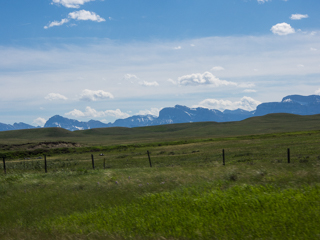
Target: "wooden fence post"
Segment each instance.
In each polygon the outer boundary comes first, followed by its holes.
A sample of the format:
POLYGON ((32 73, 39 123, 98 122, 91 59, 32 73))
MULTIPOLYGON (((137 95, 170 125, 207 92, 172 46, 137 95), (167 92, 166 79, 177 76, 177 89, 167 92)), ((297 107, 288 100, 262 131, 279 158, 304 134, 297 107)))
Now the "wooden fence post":
POLYGON ((3 157, 3 162, 4 174, 6 174, 6 170, 5 157, 3 157))
POLYGON ((287 151, 287 158, 289 164, 290 162, 290 148, 288 148, 287 151))
POLYGON ((46 155, 44 155, 44 159, 45 169, 45 173, 47 173, 47 164, 46 155))
POLYGON ((95 169, 94 163, 94 159, 93 154, 91 154, 92 162, 92 168, 95 169))
POLYGON ((148 156, 150 165, 151 168, 152 166, 151 159, 150 158, 150 154, 148 150, 147 152, 148 156))
POLYGON ((222 152, 223 158, 223 165, 225 165, 225 150, 223 148, 222 152))

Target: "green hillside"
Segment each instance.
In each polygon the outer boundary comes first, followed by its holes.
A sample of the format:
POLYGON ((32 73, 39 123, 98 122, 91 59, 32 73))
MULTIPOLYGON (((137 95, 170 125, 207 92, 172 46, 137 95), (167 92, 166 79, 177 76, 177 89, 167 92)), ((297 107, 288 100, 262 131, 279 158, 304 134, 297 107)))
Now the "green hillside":
POLYGON ((85 240, 108 239, 209 239, 319 239, 320 211, 320 154, 319 147, 320 131, 319 124, 320 116, 298 116, 286 114, 273 114, 268 116, 251 118, 241 122, 219 123, 210 122, 167 125, 129 129, 125 128, 110 128, 71 132, 60 128, 41 129, 5 132, 1 132, 0 155, 6 156, 6 171, 3 164, 0 164, 0 201, 5 204, 0 204, 0 239, 81 239, 85 240), (222 152, 226 153, 224 165, 222 152), (288 149, 290 149, 290 162, 288 158, 288 149))
POLYGON ((31 143, 47 141, 60 141, 75 142, 87 146, 91 146, 98 145, 103 146, 110 145, 127 144, 185 140, 227 137, 236 136, 250 135, 285 132, 320 130, 320 115, 303 116, 288 114, 270 114, 265 116, 251 118, 237 122, 226 122, 222 123, 212 122, 185 123, 133 128, 122 128, 118 127, 83 130, 73 132, 59 128, 48 128, 10 131, 0 132, 0 144, 14 144, 31 143))

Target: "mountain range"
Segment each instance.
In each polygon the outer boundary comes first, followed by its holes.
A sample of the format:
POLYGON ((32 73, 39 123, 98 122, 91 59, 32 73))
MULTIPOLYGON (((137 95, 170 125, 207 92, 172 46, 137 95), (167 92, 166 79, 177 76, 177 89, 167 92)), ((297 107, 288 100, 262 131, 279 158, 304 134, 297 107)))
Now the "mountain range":
MULTIPOLYGON (((218 110, 203 108, 190 108, 185 106, 177 105, 173 107, 167 107, 162 109, 159 113, 159 117, 151 115, 139 115, 133 116, 123 119, 118 119, 113 123, 103 123, 99 121, 93 120, 86 122, 70 119, 57 115, 53 116, 45 123, 44 127, 60 127, 71 131, 78 130, 82 130, 95 128, 116 127, 137 127, 157 125, 192 122, 202 122, 211 121, 220 122, 239 121, 256 116, 261 116, 272 113, 288 113, 300 115, 309 115, 320 114, 320 96, 318 95, 303 96, 299 95, 291 95, 283 98, 281 102, 275 102, 263 103, 257 106, 256 110, 252 111, 248 111, 241 109, 220 111, 218 110)), ((39 128, 21 122, 19 123, 14 123, 13 125, 0 123, 0 131, 37 128, 39 128)))

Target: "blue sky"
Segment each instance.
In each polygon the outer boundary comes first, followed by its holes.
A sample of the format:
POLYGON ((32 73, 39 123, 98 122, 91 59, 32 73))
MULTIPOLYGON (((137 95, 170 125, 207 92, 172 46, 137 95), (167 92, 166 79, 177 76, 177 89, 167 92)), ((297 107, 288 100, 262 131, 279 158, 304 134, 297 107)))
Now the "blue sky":
POLYGON ((179 104, 191 107, 204 107, 222 110, 241 108, 252 111, 261 102, 281 101, 282 97, 292 94, 310 95, 320 93, 320 1, 316 0, 165 0, 37 0, 30 1, 20 0, 2 0, 0 4, 0 122, 5 123, 24 122, 34 125, 43 125, 46 120, 56 114, 83 121, 94 119, 106 122, 112 122, 116 119, 138 114, 150 114, 157 115, 161 108, 179 104))

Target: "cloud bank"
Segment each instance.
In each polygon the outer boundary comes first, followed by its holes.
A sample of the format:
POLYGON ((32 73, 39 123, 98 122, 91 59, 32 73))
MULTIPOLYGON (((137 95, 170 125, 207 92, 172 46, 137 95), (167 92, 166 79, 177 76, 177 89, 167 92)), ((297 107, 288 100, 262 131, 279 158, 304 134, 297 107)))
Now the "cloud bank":
POLYGON ((64 114, 67 116, 71 116, 76 118, 80 117, 84 117, 97 118, 109 116, 114 117, 120 119, 126 118, 130 116, 129 114, 121 112, 121 110, 119 109, 114 110, 98 111, 88 106, 87 106, 84 112, 81 111, 77 109, 74 109, 74 110, 64 114))
POLYGON ((96 101, 109 99, 113 99, 114 97, 111 93, 103 91, 104 90, 99 90, 95 91, 93 90, 85 89, 84 91, 83 89, 81 96, 80 95, 80 100, 85 101, 96 101))
POLYGON ((194 107, 200 107, 212 109, 216 109, 222 111, 227 109, 230 110, 242 109, 244 110, 251 111, 255 110, 258 105, 262 103, 250 97, 245 96, 238 101, 233 102, 228 100, 206 99, 202 101, 197 105, 194 107))
POLYGON ((39 117, 32 122, 37 126, 39 126, 43 127, 45 125, 46 121, 46 119, 39 117))
POLYGON ((52 93, 48 94, 45 98, 47 100, 53 101, 54 100, 67 100, 68 98, 58 93, 52 93))
POLYGON ((185 86, 192 85, 190 86, 205 85, 211 85, 215 87, 226 86, 234 86, 238 85, 236 83, 224 80, 221 80, 213 75, 213 74, 209 72, 202 73, 204 74, 198 73, 189 75, 185 75, 178 78, 178 84, 181 85, 185 86))
POLYGON ((159 115, 159 113, 162 108, 152 108, 149 110, 141 110, 136 114, 139 115, 152 115, 158 117, 159 115))
POLYGON ((155 87, 159 86, 159 83, 156 81, 148 82, 150 81, 140 80, 140 78, 133 74, 125 74, 123 78, 122 79, 126 81, 128 81, 133 84, 138 84, 142 86, 151 87, 155 87))
POLYGON ((210 70, 213 71, 221 71, 225 70, 223 67, 219 66, 215 66, 210 70))

